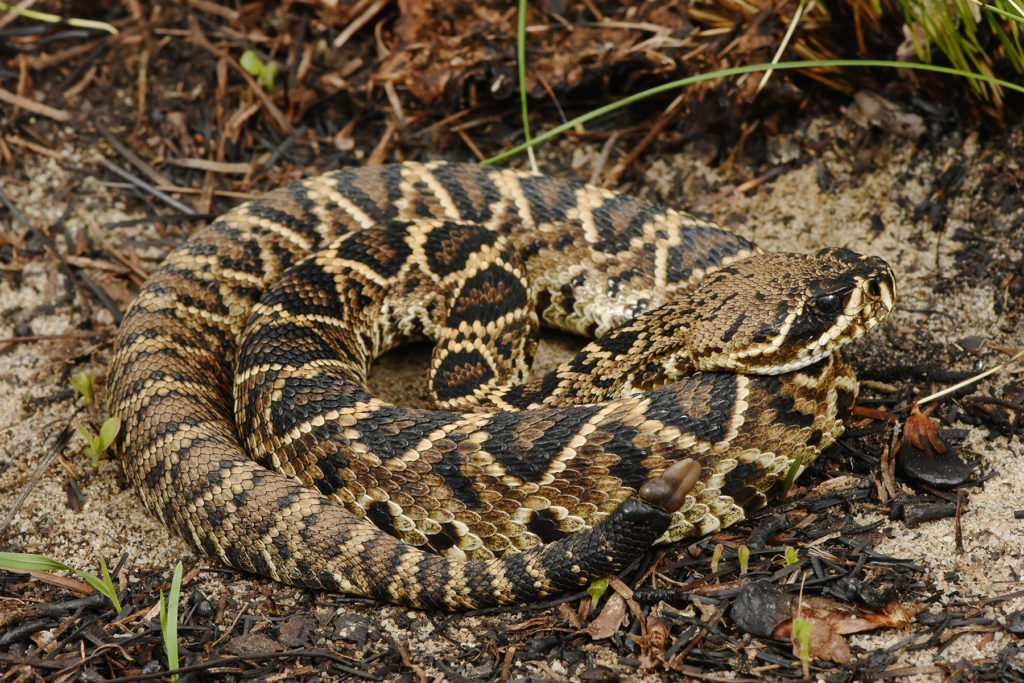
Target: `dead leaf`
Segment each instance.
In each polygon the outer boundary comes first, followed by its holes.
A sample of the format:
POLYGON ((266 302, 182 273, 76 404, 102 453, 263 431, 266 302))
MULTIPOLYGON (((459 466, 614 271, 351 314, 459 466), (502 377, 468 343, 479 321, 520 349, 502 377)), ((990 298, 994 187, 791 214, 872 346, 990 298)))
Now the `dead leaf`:
POLYGON ((608 600, 598 616, 593 619, 587 626, 585 630, 593 640, 602 640, 610 637, 617 632, 621 625, 626 625, 628 617, 628 608, 625 600, 620 594, 614 593, 608 600))
POLYGON ((921 116, 910 112, 902 111, 898 105, 874 93, 862 90, 854 94, 854 105, 848 107, 845 113, 856 124, 865 128, 875 126, 889 132, 911 140, 917 140, 927 132, 921 116))
MULTIPOLYGON (((825 621, 803 616, 811 626, 809 642, 810 646, 809 656, 813 659, 818 659, 843 664, 849 663, 851 659, 851 652, 843 637, 825 621)), ((788 639, 792 641, 794 656, 799 657, 800 644, 793 638, 792 625, 793 623, 791 619, 776 630, 776 637, 782 639, 788 639)))

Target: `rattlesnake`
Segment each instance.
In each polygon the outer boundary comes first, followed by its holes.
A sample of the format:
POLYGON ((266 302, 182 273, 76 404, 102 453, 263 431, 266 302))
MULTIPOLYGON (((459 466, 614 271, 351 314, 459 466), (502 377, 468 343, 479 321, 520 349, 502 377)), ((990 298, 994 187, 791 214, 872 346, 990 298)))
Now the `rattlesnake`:
POLYGON ((895 281, 885 262, 838 248, 811 255, 763 254, 745 239, 686 214, 616 193, 534 174, 446 163, 405 163, 335 172, 296 183, 236 208, 198 232, 149 278, 120 326, 109 375, 110 406, 122 422, 119 452, 126 474, 149 509, 212 559, 292 584, 352 593, 422 607, 461 609, 534 600, 618 571, 653 543, 704 533, 736 521, 781 491, 786 474, 807 464, 842 431, 841 413, 853 403, 857 381, 835 348, 878 323, 894 305, 895 281), (437 339, 429 375, 439 410, 392 406, 368 394, 364 382, 373 358, 404 339, 437 339), (597 338, 552 374, 523 383, 537 323, 597 338))

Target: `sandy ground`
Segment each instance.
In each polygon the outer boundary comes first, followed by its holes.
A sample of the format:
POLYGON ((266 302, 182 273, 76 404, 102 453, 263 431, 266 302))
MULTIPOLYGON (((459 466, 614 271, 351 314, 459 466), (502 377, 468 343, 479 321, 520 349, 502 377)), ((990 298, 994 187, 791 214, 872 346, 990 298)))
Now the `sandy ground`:
MULTIPOLYGON (((887 258, 899 276, 899 305, 889 322, 857 346, 850 356, 857 367, 879 369, 898 361, 964 371, 995 365, 1024 343, 1024 320, 1019 303, 1007 302, 1009 275, 1021 268, 1023 202, 1015 195, 988 196, 994 174, 1020 173, 1024 144, 1019 130, 988 139, 974 133, 941 135, 916 143, 876 131, 867 133, 842 117, 814 119, 797 135, 774 135, 764 140, 766 169, 784 165, 786 171, 744 193, 735 185, 760 173, 739 163, 726 172, 714 167, 708 146, 696 143, 677 155, 664 155, 651 162, 643 193, 670 204, 706 213, 770 250, 812 250, 825 246, 843 246, 887 258), (949 214, 938 230, 914 209, 936 193, 936 179, 957 163, 963 166, 964 183, 944 202, 949 214), (979 274, 963 273, 963 250, 972 246, 971 233, 983 242, 991 259, 979 274), (961 353, 954 342, 974 335, 984 340, 977 354, 961 353), (817 161, 802 155, 812 146, 818 150, 817 161), (822 175, 832 181, 822 190, 822 175)), ((88 369, 103 377, 106 346, 92 357, 94 338, 16 343, 0 354, 0 520, 29 481, 31 489, 0 542, 4 549, 45 554, 79 567, 95 569, 98 557, 128 557, 123 573, 130 577, 134 568, 203 563, 142 509, 132 491, 125 489, 115 463, 92 466, 77 435, 58 460, 35 478, 57 435, 82 407, 67 385, 68 376, 88 369), (80 485, 83 505, 75 505, 68 478, 80 485)), ((918 561, 926 569, 922 580, 949 601, 976 606, 982 616, 1004 615, 1024 608, 1024 598, 983 604, 981 600, 1024 589, 1024 520, 1014 519, 1013 511, 1024 507, 1024 448, 1019 437, 992 436, 987 429, 958 424, 969 431, 963 452, 995 475, 981 486, 968 489, 962 520, 963 549, 956 549, 952 519, 908 529, 886 519, 877 538, 877 551, 918 561)), ((69 148, 67 164, 40 156, 29 166, 1 180, 5 192, 38 228, 55 223, 73 195, 81 198, 64 223, 73 236, 79 232, 114 245, 139 244, 140 227, 109 229, 104 224, 142 215, 141 209, 125 210, 124 191, 72 170, 88 161, 69 148)), ((0 282, 0 338, 77 332, 80 315, 61 299, 65 286, 49 258, 39 257, 17 277, 6 272, 0 282)), ((959 660, 991 657, 1007 643, 1006 633, 983 631, 962 636, 943 648, 897 649, 895 668, 921 664, 935 673, 959 660)), ((544 149, 542 162, 553 172, 589 177, 597 150, 565 145, 544 149)), ((397 355, 374 375, 380 386, 422 386, 421 355, 397 355)), ((136 251, 153 260, 179 235, 160 235, 147 228, 142 231, 152 242, 136 251)), ((405 609, 378 607, 394 613, 397 629, 413 634, 427 623, 405 609)), ((905 633, 889 630, 850 641, 869 649, 900 641, 905 633)), ((1019 392, 1021 375, 1002 374, 983 384, 977 392, 1004 396, 1001 389, 1015 382, 1019 392)), ((474 620, 459 620, 448 632, 471 641, 480 632, 474 620)), ((260 582, 268 594, 292 598, 297 591, 260 582)), ((2 232, 25 237, 24 226, 0 222, 2 232)), ((428 647, 421 632, 410 640, 414 653, 428 647)), ((866 505, 861 521, 877 520, 881 513, 866 505)), ((552 675, 559 672, 527 668, 518 674, 552 675)), ((210 578, 203 590, 231 590, 210 578)), ((922 396, 936 387, 923 382, 916 390, 922 396)), ((103 271, 89 270, 102 282, 103 271)))

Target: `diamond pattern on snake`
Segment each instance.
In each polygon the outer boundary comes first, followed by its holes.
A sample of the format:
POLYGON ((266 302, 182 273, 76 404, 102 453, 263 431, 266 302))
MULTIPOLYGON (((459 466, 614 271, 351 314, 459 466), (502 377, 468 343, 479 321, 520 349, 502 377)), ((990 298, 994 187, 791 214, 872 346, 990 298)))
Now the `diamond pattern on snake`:
POLYGON ((708 533, 741 519, 779 494, 788 471, 805 467, 842 432, 842 418, 857 394, 857 380, 838 348, 882 321, 894 305, 895 277, 883 260, 833 248, 810 254, 765 253, 743 238, 687 214, 607 190, 525 172, 440 162, 355 168, 304 180, 241 205, 193 235, 145 283, 120 327, 109 375, 110 410, 122 420, 119 460, 146 507, 203 553, 223 563, 294 585, 350 593, 423 608, 453 610, 535 601, 621 570, 651 545, 708 533), (428 372, 434 410, 391 405, 370 394, 365 383, 373 359, 400 344, 425 338, 435 345, 428 372), (577 355, 541 378, 527 379, 541 325, 593 339, 577 355))

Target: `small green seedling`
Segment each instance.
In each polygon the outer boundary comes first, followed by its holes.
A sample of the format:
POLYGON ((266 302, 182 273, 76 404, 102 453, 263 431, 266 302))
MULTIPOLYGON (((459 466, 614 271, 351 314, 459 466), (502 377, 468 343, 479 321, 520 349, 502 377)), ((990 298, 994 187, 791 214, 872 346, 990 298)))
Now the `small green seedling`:
POLYGON ((595 608, 603 595, 607 592, 609 585, 609 580, 605 578, 601 578, 592 581, 587 588, 587 592, 590 596, 592 601, 591 608, 595 608))
POLYGON ((92 405, 95 399, 95 376, 92 372, 84 371, 69 379, 69 384, 81 394, 88 405, 92 405))
MULTIPOLYGON (((166 602, 162 589, 160 593, 160 614, 161 628, 167 657, 168 669, 172 671, 179 668, 179 657, 177 636, 178 614, 182 576, 182 565, 179 560, 174 570, 170 590, 166 602)), ((171 674, 171 681, 177 681, 178 674, 171 674)))
POLYGON ((798 645, 798 655, 802 664, 804 678, 809 678, 809 672, 811 625, 810 621, 801 617, 795 617, 792 624, 793 636, 798 645))
POLYGON ((105 420, 101 426, 99 434, 94 436, 81 422, 76 422, 76 426, 80 434, 86 439, 89 444, 89 452, 95 464, 103 460, 102 455, 114 441, 120 429, 121 424, 119 419, 115 417, 110 417, 105 420))
POLYGON ((274 91, 276 78, 279 73, 279 68, 276 62, 272 60, 266 62, 262 61, 254 51, 250 50, 244 51, 239 60, 240 66, 248 73, 256 78, 265 91, 270 92, 274 91))
POLYGON ((785 550, 785 562, 786 566, 790 566, 796 563, 798 559, 798 554, 796 550, 793 546, 787 546, 785 550))
POLYGON ((715 546, 710 564, 712 573, 716 573, 718 571, 718 567, 723 555, 724 549, 724 545, 720 543, 715 546))
POLYGON ((53 571, 64 570, 73 572, 84 579, 96 590, 108 598, 119 614, 122 609, 105 560, 101 557, 100 562, 103 580, 90 573, 75 569, 46 556, 23 553, 0 552, 0 567, 18 571, 53 571))
POLYGON ((738 558, 740 566, 740 571, 741 575, 745 575, 747 572, 749 564, 750 552, 749 548, 742 544, 738 549, 738 558))

